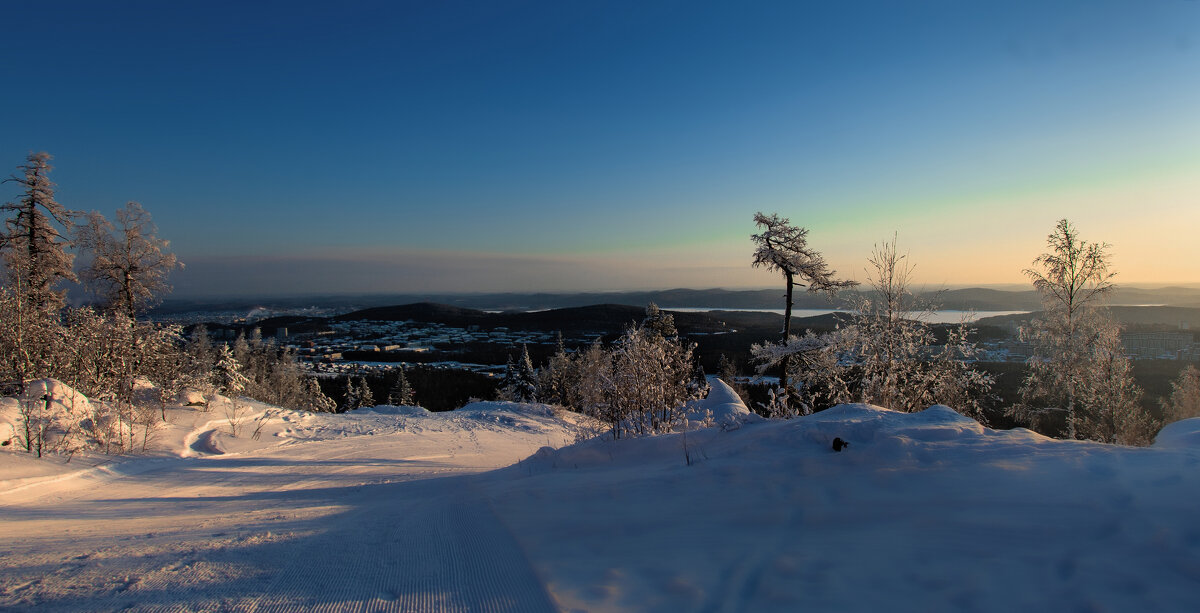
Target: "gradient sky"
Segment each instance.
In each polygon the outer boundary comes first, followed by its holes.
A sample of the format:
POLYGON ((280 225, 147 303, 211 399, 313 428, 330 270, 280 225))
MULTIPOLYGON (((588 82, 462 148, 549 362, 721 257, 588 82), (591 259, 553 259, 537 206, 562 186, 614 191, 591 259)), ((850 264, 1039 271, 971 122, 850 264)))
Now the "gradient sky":
MULTIPOLYGON (((858 2, 456 2, 11 2, 4 8, 0 150, 11 173, 31 150, 53 153, 60 201, 70 208, 112 213, 130 199, 143 203, 188 269, 174 276, 177 297, 199 294, 576 290, 772 286, 778 278, 749 268, 754 211, 777 212, 810 229, 810 241, 843 274, 860 280, 872 245, 897 234, 924 285, 1017 284, 1059 217, 1073 220, 1085 239, 1108 241, 1123 283, 1200 283, 1200 3, 1195 0, 858 2)), ((0 196, 17 196, 9 183, 0 196)))

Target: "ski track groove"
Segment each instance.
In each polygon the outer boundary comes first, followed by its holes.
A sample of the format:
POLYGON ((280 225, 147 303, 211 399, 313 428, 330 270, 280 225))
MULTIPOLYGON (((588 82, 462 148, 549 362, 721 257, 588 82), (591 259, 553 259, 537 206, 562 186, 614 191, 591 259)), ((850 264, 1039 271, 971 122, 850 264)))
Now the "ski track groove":
POLYGON ((320 560, 293 558, 268 585, 256 611, 284 613, 305 610, 335 613, 358 611, 426 611, 498 613, 512 611, 552 611, 556 610, 514 539, 484 503, 446 492, 435 482, 414 488, 397 487, 390 497, 339 520, 351 524, 361 521, 381 523, 381 531, 372 543, 353 540, 348 532, 337 530, 326 533, 314 549, 326 552, 320 560), (311 586, 310 590, 281 593, 287 586, 311 586), (380 517, 394 517, 397 521, 379 522, 380 517))

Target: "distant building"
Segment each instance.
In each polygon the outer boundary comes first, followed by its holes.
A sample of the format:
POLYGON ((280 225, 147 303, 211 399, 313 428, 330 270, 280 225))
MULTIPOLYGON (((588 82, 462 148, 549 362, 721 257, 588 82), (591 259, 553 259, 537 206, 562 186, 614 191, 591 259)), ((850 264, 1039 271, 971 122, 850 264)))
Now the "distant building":
POLYGON ((1122 343, 1127 353, 1137 359, 1192 359, 1191 356, 1196 354, 1194 336, 1191 332, 1134 332, 1121 335, 1122 343))

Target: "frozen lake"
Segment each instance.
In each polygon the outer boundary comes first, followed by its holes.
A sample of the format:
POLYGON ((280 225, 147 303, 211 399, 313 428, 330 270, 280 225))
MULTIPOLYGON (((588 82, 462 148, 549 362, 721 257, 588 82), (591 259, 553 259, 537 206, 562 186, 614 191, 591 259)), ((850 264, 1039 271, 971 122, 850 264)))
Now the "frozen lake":
MULTIPOLYGON (((932 312, 926 320, 930 323, 958 323, 962 321, 972 322, 987 317, 1029 313, 1029 311, 975 311, 953 310, 940 310, 932 312)), ((684 312, 737 311, 746 312, 767 312, 783 315, 785 309, 720 309, 705 307, 682 308, 664 307, 664 310, 684 312)), ((792 309, 793 318, 801 318, 818 316, 836 312, 850 313, 851 311, 840 309, 792 309)))

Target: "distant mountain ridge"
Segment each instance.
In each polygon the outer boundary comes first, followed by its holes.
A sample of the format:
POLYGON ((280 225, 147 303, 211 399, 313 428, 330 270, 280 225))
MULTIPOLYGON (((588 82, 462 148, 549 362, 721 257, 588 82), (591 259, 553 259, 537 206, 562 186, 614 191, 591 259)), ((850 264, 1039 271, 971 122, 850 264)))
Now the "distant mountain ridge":
MULTIPOLYGON (((706 289, 673 289, 652 291, 586 293, 498 293, 476 294, 389 294, 346 296, 312 296, 266 299, 196 300, 172 299, 166 301, 153 313, 164 314, 194 311, 249 310, 262 307, 279 310, 314 307, 346 313, 369 308, 428 303, 485 311, 531 311, 610 304, 643 307, 652 301, 664 308, 700 308, 724 310, 757 309, 783 309, 783 287, 775 289, 749 290, 706 289)), ((920 297, 931 301, 943 309, 989 311, 1040 309, 1040 302, 1034 290, 1004 290, 985 288, 968 288, 920 292, 918 287, 920 297)), ((1168 287, 1152 289, 1118 287, 1112 294, 1110 303, 1116 305, 1161 305, 1185 307, 1200 307, 1200 288, 1184 287, 1168 287)), ((845 307, 848 303, 849 293, 834 300, 823 294, 800 291, 795 296, 795 308, 822 309, 845 307)))

